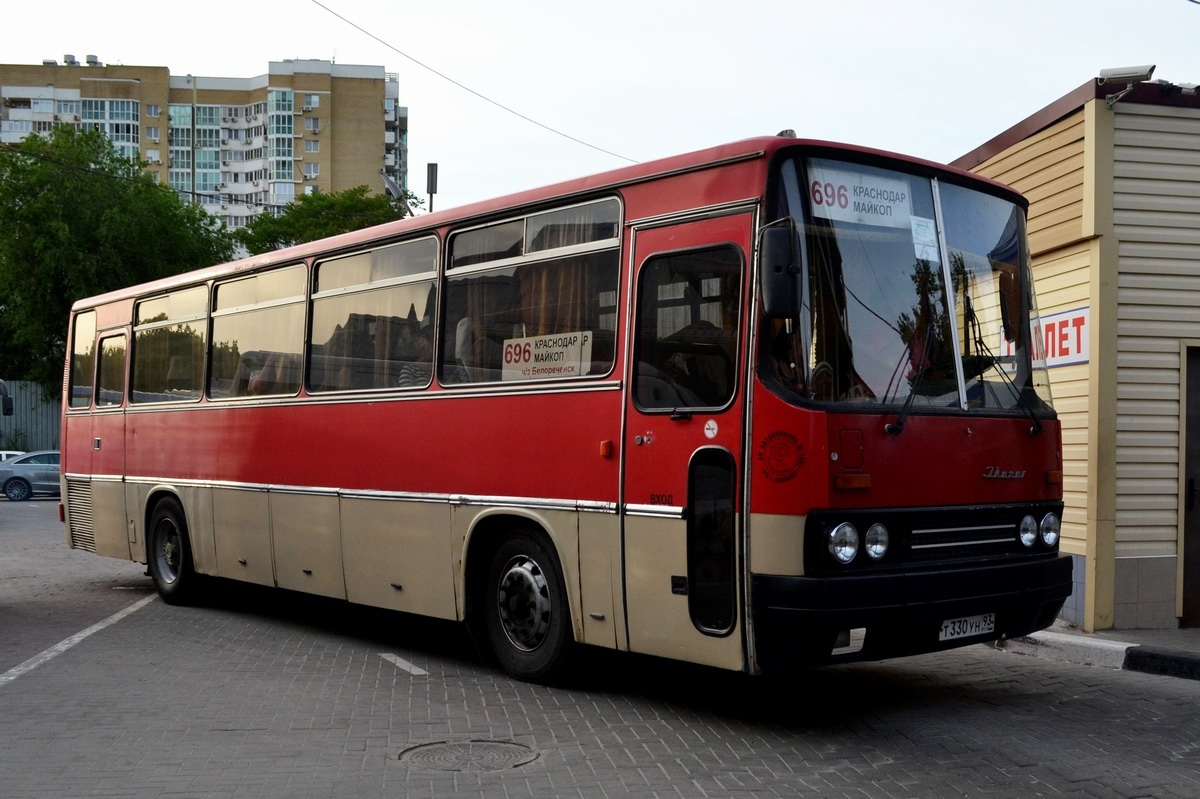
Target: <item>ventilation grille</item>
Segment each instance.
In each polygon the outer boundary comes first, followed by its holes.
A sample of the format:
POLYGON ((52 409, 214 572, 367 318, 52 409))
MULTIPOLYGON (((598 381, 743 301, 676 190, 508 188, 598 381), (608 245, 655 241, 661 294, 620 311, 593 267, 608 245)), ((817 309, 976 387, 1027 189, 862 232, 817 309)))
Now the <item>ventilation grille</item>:
POLYGON ((1000 523, 913 529, 909 541, 908 562, 929 562, 1005 555, 1020 551, 1018 544, 1018 526, 1015 520, 1000 523))
POLYGON ((71 548, 96 553, 96 548, 91 487, 89 481, 67 480, 67 505, 71 548))

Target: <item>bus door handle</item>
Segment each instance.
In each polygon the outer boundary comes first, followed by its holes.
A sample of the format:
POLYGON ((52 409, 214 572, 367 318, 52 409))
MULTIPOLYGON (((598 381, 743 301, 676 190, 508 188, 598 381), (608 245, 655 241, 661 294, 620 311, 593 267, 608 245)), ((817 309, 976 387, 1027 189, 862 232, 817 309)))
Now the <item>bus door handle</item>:
POLYGON ((101 438, 95 437, 93 443, 93 451, 101 451, 101 438))

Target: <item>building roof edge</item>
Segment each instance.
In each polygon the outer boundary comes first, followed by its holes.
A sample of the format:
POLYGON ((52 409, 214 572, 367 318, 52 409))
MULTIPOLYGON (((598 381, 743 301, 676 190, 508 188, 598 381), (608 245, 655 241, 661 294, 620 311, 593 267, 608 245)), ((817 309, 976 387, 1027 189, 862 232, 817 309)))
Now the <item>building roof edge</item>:
POLYGON ((963 169, 970 170, 992 157, 1034 134, 1054 124, 1060 120, 1076 112, 1097 96, 1097 81, 1091 78, 1089 81, 1047 105, 1033 114, 967 153, 950 162, 951 165, 963 169))

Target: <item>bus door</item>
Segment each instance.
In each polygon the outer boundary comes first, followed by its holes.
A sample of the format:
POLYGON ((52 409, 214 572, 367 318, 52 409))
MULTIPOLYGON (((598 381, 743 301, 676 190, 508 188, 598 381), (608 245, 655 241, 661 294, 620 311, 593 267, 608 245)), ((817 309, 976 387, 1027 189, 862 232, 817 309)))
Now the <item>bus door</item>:
POLYGON ((741 604, 739 482, 743 445, 744 308, 753 216, 746 212, 679 224, 640 228, 634 230, 634 305, 632 357, 628 359, 622 506, 625 602, 630 648, 634 651, 726 668, 742 668, 744 657, 738 620, 741 604))
POLYGON ((76 453, 87 448, 91 488, 91 521, 95 534, 96 553, 129 560, 134 529, 127 521, 125 499, 125 420, 124 403, 128 345, 126 331, 101 332, 97 340, 94 402, 94 412, 87 419, 90 423, 90 430, 79 429, 74 435, 90 433, 83 441, 72 441, 76 453))

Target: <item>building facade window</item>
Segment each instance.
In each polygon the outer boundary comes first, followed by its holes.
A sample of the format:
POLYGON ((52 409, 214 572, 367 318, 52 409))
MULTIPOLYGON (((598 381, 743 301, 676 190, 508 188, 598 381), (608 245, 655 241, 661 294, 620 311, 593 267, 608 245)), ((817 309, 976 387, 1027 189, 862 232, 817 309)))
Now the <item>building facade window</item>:
MULTIPOLYGON (((190 193, 192 190, 192 181, 190 171, 181 169, 170 169, 168 173, 168 185, 175 190, 182 193, 190 193)), ((184 201, 190 201, 190 197, 183 197, 184 201)))
POLYGON ((195 112, 197 126, 204 126, 219 127, 221 123, 221 110, 220 106, 205 105, 203 106, 197 106, 195 112))
POLYGON ((197 170, 195 180, 195 190, 199 192, 212 192, 217 191, 218 184, 220 183, 220 171, 215 171, 197 170))
POLYGON ((86 99, 81 101, 82 117, 85 121, 98 120, 102 120, 106 119, 106 100, 86 99))
POLYGON ((294 96, 292 91, 284 90, 269 90, 267 104, 269 114, 286 113, 291 114, 294 110, 294 96))
POLYGON ((108 103, 108 119, 120 121, 130 121, 137 122, 140 118, 140 105, 137 101, 129 100, 110 100, 108 103))
POLYGON ((173 104, 169 106, 168 115, 168 122, 171 127, 182 127, 191 128, 193 115, 191 106, 178 104, 173 104))
POLYGON ((275 113, 270 115, 267 130, 267 134, 273 137, 291 137, 294 132, 294 126, 292 114, 275 113))
POLYGON ((195 164, 197 169, 208 169, 219 170, 221 166, 221 160, 219 157, 219 152, 214 150, 195 150, 195 164))
POLYGON ((220 130, 216 128, 198 128, 195 132, 195 146, 199 148, 219 149, 221 141, 220 130))

